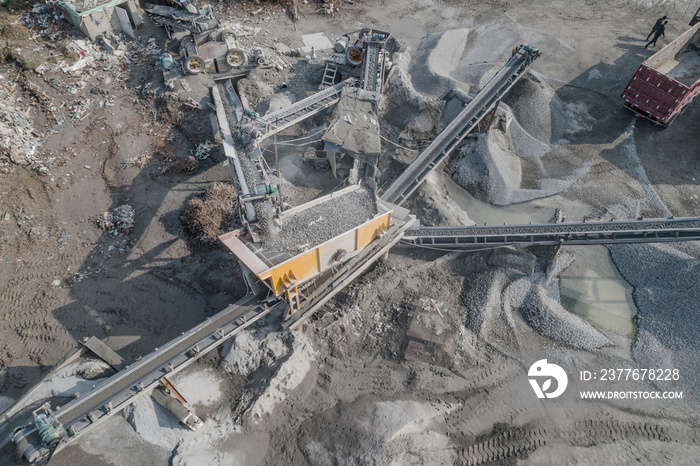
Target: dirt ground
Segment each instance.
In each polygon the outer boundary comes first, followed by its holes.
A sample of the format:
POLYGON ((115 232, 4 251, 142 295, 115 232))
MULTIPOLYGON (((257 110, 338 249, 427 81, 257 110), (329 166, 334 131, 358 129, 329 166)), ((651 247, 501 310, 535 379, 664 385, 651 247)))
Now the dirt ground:
MULTIPOLYGON (((566 247, 553 265, 549 248, 463 253, 395 248, 389 257, 352 284, 298 332, 278 332, 279 323, 269 319, 181 375, 181 389, 206 425, 197 433, 188 432, 148 399, 53 457, 50 464, 565 464, 698 464, 700 438, 697 315, 694 311, 700 246, 692 243, 678 246, 614 246, 587 253, 584 247, 566 247), (633 313, 624 317, 626 329, 570 313, 558 284, 575 270, 598 270, 605 261, 627 289, 633 313), (580 381, 579 371, 650 366, 681 369, 682 381, 608 384, 580 381), (557 401, 536 399, 526 378, 529 366, 544 357, 563 365, 569 374, 570 391, 557 401), (580 400, 574 392, 593 389, 684 390, 684 400, 580 400)), ((29 113, 34 138, 42 141, 30 159, 13 160, 5 151, 0 158, 0 346, 0 409, 6 408, 46 374, 82 337, 97 336, 129 362, 146 354, 246 294, 236 260, 221 246, 195 244, 184 232, 180 218, 188 201, 215 182, 230 182, 231 173, 217 147, 203 161, 190 158, 199 144, 213 140, 206 76, 189 80, 191 89, 164 86, 157 60, 167 37, 147 20, 136 44, 124 40, 125 56, 98 60, 76 72, 61 71, 81 58, 69 45, 82 37, 64 26, 58 39, 27 30, 18 13, 32 7, 13 3, 2 14, 0 80, 17 106, 29 113), (104 213, 127 203, 135 209, 133 230, 102 230, 97 221, 104 213), (183 104, 188 96, 203 104, 200 110, 183 104)), ((427 224, 484 223, 486 212, 504 222, 546 222, 561 208, 569 220, 676 216, 689 218, 700 214, 699 106, 697 102, 664 131, 624 110, 619 95, 639 64, 653 53, 642 41, 656 18, 667 13, 671 19, 662 46, 682 32, 697 6, 690 1, 659 2, 650 0, 563 2, 538 1, 339 1, 333 15, 320 12, 321 2, 300 3, 300 19, 294 24, 278 2, 225 2, 214 5, 222 18, 261 30, 241 40, 244 46, 259 45, 284 67, 254 74, 249 91, 261 112, 284 82, 293 101, 315 91, 322 77, 322 54, 311 62, 279 56, 270 48, 278 42, 299 48, 302 34, 325 32, 328 39, 368 26, 390 31, 402 44, 382 109, 382 134, 386 139, 379 184, 386 186, 440 129, 450 104, 446 96, 453 89, 473 95, 522 42, 542 51, 529 76, 510 93, 494 135, 468 140, 464 149, 406 203, 427 224), (448 175, 471 151, 484 159, 510 143, 521 160, 522 174, 517 183, 458 185, 448 175)), ((289 200, 293 204, 327 192, 341 183, 300 158, 307 146, 280 146, 281 175, 295 186, 289 200)), ((295 138, 325 121, 320 117, 279 140, 295 138)), ((0 450, 3 465, 16 461, 8 443, 0 450)), ((274 165, 274 151, 267 150, 264 158, 274 165)))

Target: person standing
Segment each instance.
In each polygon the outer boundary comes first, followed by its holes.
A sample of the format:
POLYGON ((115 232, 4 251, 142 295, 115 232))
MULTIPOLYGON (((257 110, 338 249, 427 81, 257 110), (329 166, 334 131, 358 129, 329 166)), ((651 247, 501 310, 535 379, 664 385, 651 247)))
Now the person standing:
POLYGON ((669 21, 664 21, 660 26, 654 33, 652 40, 647 43, 644 48, 646 49, 649 45, 655 46, 657 41, 659 37, 663 35, 665 38, 665 26, 668 22, 669 21))
POLYGON ((651 31, 648 35, 645 40, 648 41, 651 36, 662 26, 664 22, 667 18, 667 16, 663 16, 657 20, 651 31))

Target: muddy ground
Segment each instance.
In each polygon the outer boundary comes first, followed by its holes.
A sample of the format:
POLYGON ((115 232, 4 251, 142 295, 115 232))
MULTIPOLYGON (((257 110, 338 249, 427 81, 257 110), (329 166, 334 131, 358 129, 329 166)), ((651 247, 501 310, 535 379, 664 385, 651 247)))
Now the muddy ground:
MULTIPOLYGON (((696 290, 700 246, 692 244, 564 248, 554 264, 549 249, 479 251, 465 254, 400 248, 346 290, 298 332, 279 333, 279 323, 270 318, 179 377, 180 388, 206 425, 192 434, 147 399, 54 457, 50 464, 597 464, 602 463, 695 464, 699 452, 696 290), (580 381, 579 371, 606 368, 679 368, 681 381, 607 384, 580 381), (527 382, 528 367, 544 357, 563 366, 569 375, 570 390, 558 400, 537 400, 527 382), (582 390, 684 390, 684 400, 583 401, 575 396, 582 390), (588 293, 585 274, 614 281, 621 290, 593 298, 599 317, 571 312, 588 293)), ((246 290, 237 264, 223 246, 195 244, 184 232, 180 218, 188 200, 215 182, 230 182, 230 172, 217 148, 203 161, 189 159, 199 144, 213 139, 205 78, 190 79, 190 92, 178 81, 168 89, 156 62, 166 35, 147 21, 136 44, 124 40, 125 56, 96 61, 76 73, 61 71, 81 58, 70 45, 81 36, 65 27, 27 30, 18 12, 32 8, 14 3, 2 11, 2 82, 18 108, 28 112, 38 146, 30 159, 2 157, 0 184, 0 313, 0 409, 17 399, 84 337, 95 335, 131 362, 237 300, 246 290), (126 203, 134 207, 135 221, 131 231, 102 230, 97 221, 103 213, 126 203), (187 97, 196 98, 202 110, 183 105, 187 97)), ((300 35, 324 31, 329 38, 367 26, 391 31, 403 45, 381 110, 385 152, 379 186, 390 182, 442 126, 455 106, 453 88, 472 96, 510 55, 512 47, 527 42, 543 51, 527 78, 509 93, 493 131, 472 139, 406 203, 426 224, 547 222, 561 209, 569 220, 699 215, 700 106, 696 103, 664 131, 622 109, 619 93, 641 62, 654 52, 643 48, 647 31, 659 15, 668 14, 671 20, 661 46, 683 31, 694 8, 692 2, 614 1, 561 2, 527 1, 363 1, 336 3, 340 10, 325 16, 316 2, 300 5, 300 19, 294 24, 282 4, 233 1, 215 6, 223 18, 261 30, 241 40, 244 46, 259 44, 284 67, 257 73, 246 88, 257 111, 264 112, 279 84, 287 82, 290 101, 315 91, 322 77, 322 54, 311 62, 278 56, 270 47, 279 42, 299 48, 300 35)), ((300 158, 308 146, 289 144, 279 152, 282 176, 297 186, 291 204, 328 191, 341 182, 300 158)), ((280 140, 298 137, 325 123, 322 116, 280 140)), ((11 445, 3 446, 3 464, 15 461, 11 445)))

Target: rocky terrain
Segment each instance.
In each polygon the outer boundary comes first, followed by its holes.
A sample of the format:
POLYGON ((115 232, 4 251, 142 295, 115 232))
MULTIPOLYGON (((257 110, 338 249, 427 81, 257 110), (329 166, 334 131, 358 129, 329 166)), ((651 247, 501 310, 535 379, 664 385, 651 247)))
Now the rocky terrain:
MULTIPOLYGON (((296 332, 280 331, 280 322, 270 316, 172 380, 205 425, 192 433, 147 396, 52 458, 51 464, 579 464, 697 464, 700 441, 697 296, 699 246, 694 243, 564 247, 555 260, 549 248, 477 250, 469 253, 400 247, 343 291, 296 332), (539 400, 529 386, 527 374, 532 363, 545 358, 565 368, 570 388, 558 399, 539 400), (676 381, 582 381, 578 372, 605 368, 678 368, 676 381), (683 390, 681 400, 581 400, 581 390, 683 390)), ((123 38, 115 52, 102 51, 41 6, 12 1, 0 9, 0 98, 0 256, 3 268, 0 277, 0 410, 11 406, 85 336, 98 336, 126 360, 132 362, 235 301, 247 292, 237 263, 223 246, 192 242, 182 213, 215 182, 231 184, 231 172, 213 141, 207 75, 163 82, 158 57, 167 45, 165 31, 146 21, 135 40, 123 38)), ((389 184, 503 64, 515 46, 526 42, 543 52, 528 74, 503 100, 490 131, 470 136, 460 148, 405 204, 427 225, 546 222, 562 213, 568 220, 678 216, 692 217, 700 214, 698 102, 664 131, 624 110, 619 94, 640 63, 652 54, 643 40, 657 17, 667 14, 671 21, 661 46, 682 32, 697 6, 689 1, 632 0, 571 2, 521 1, 353 1, 299 3, 299 19, 293 22, 284 3, 235 1, 214 4, 215 11, 240 31, 242 47, 263 46, 273 66, 254 72, 239 88, 259 114, 315 92, 321 80, 323 51, 310 60, 279 55, 274 45, 302 46, 300 35, 324 31, 329 39, 368 26, 390 31, 400 43, 379 113, 383 148, 379 188, 389 184)), ((279 136, 279 164, 285 198, 293 206, 330 191, 341 183, 301 157, 327 121, 324 114, 279 136)), ((46 384, 37 396, 69 396, 105 374, 102 365, 92 362, 67 367, 46 384)), ((13 446, 5 442, 0 450, 3 465, 16 462, 13 446)), ((274 167, 275 153, 270 145, 262 155, 274 167)))

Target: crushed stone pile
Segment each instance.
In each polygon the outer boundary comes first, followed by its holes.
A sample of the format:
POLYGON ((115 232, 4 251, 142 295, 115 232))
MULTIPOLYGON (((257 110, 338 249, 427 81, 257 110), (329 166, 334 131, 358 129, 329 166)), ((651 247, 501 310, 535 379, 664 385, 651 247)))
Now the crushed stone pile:
POLYGON ((589 165, 574 168, 570 173, 559 174, 556 178, 547 176, 546 167, 540 167, 544 172, 540 179, 530 180, 533 188, 522 187, 527 181, 523 170, 522 159, 517 151, 511 136, 496 128, 492 128, 489 132, 481 134, 477 137, 468 139, 460 153, 451 164, 451 173, 454 180, 477 199, 496 205, 510 205, 550 196, 565 190, 588 171, 589 165))
POLYGON ((431 35, 420 43, 412 58, 410 70, 411 81, 416 90, 423 94, 434 97, 440 97, 457 85, 463 92, 469 92, 470 86, 462 81, 455 80, 451 75, 454 70, 460 63, 470 32, 468 28, 449 30, 431 35))
POLYGON ((640 367, 648 368, 657 366, 646 366, 651 363, 666 364, 672 353, 673 364, 658 366, 664 368, 678 368, 682 375, 679 382, 690 395, 697 398, 700 388, 700 375, 697 370, 697 357, 700 347, 697 336, 697 330, 700 326, 700 315, 697 311, 697 305, 700 300, 700 291, 697 285, 697 281, 700 274, 700 263, 695 256, 679 251, 678 246, 663 244, 639 244, 635 245, 615 245, 609 247, 613 261, 623 277, 634 287, 633 295, 637 309, 636 321, 638 332, 633 348, 633 355, 640 367))
POLYGON ((400 128, 409 135, 413 133, 431 133, 440 120, 445 105, 444 101, 422 95, 415 90, 406 73, 398 68, 390 77, 382 102, 384 119, 390 125, 400 128))
POLYGON ((273 238, 268 236, 263 239, 263 244, 266 250, 287 252, 295 254, 324 242, 356 227, 369 220, 377 213, 377 208, 373 194, 369 188, 364 187, 350 193, 332 198, 322 203, 281 219, 281 231, 273 238))
POLYGON ((131 231, 133 229, 135 220, 135 212, 132 206, 128 204, 124 204, 102 214, 96 221, 97 225, 105 231, 124 233, 131 231))
POLYGON ((517 83, 505 97, 504 100, 523 129, 537 140, 547 144, 556 143, 561 143, 567 119, 565 105, 557 95, 555 89, 533 72, 531 72, 517 83))
MULTIPOLYGON (((508 278, 501 270, 491 270, 476 274, 473 279, 465 280, 465 285, 460 296, 462 304, 466 307, 465 326, 473 332, 482 338, 488 338, 493 327, 498 324, 502 308, 501 295, 503 290, 509 282, 508 278)), ((508 325, 512 327, 512 322, 508 325)))
POLYGON ((217 182, 210 185, 202 195, 189 200, 186 207, 179 217, 186 235, 196 242, 203 244, 211 244, 217 241, 218 236, 235 228, 240 222, 237 206, 237 198, 235 189, 231 184, 217 182))
POLYGON ((520 279, 508 286, 504 293, 504 299, 506 306, 518 311, 532 328, 544 336, 572 347, 591 351, 607 346, 614 346, 613 342, 587 322, 563 308, 559 301, 550 296, 542 285, 534 283, 528 279, 520 279))

